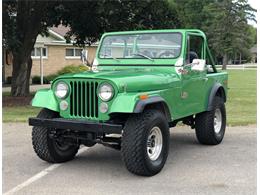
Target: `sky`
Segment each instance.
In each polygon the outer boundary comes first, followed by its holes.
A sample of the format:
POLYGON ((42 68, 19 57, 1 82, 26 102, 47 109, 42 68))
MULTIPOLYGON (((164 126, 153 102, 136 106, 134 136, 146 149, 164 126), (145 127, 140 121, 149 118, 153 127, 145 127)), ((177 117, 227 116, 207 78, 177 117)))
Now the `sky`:
MULTIPOLYGON (((258 7, 258 5, 260 2, 257 1, 259 0, 248 0, 248 2, 251 6, 252 7, 255 9, 259 8, 258 7)), ((248 23, 256 27, 258 25, 253 21, 248 21, 248 23)), ((257 12, 256 14, 256 20, 257 18, 257 12)), ((257 11, 259 11, 258 9, 257 11)))
POLYGON ((257 3, 258 5, 257 0, 248 0, 248 2, 252 7, 256 9, 257 7, 257 3))

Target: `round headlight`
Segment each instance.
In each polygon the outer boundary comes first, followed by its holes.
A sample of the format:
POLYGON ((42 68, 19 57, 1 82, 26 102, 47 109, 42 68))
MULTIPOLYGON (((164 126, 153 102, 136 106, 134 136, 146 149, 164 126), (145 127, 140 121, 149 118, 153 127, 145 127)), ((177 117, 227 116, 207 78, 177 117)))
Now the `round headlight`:
POLYGON ((99 88, 99 92, 98 94, 101 100, 106 101, 108 101, 113 97, 114 93, 113 87, 109 84, 107 83, 102 84, 99 88))
POLYGON ((67 96, 69 89, 68 85, 67 84, 63 82, 59 82, 56 86, 55 95, 59 98, 65 98, 67 96))

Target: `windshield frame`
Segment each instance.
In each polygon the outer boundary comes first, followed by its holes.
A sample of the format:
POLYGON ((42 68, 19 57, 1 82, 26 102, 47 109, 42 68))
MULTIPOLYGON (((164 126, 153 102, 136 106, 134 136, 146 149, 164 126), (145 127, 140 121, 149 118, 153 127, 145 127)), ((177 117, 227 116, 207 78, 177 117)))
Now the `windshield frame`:
MULTIPOLYGON (((109 33, 103 35, 100 43, 98 48, 96 57, 100 60, 113 60, 113 61, 117 60, 122 62, 123 61, 129 61, 134 60, 143 61, 143 60, 151 62, 149 59, 145 58, 112 58, 114 57, 108 58, 100 57, 100 53, 104 39, 109 36, 115 36, 128 35, 143 34, 141 35, 152 34, 179 34, 180 36, 180 49, 179 55, 175 57, 161 58, 152 58, 155 62, 159 60, 159 61, 164 60, 175 60, 179 58, 182 55, 183 51, 183 44, 184 36, 182 32, 178 31, 153 31, 147 32, 149 31, 144 32, 138 31, 129 32, 125 31, 127 32, 109 33)), ((145 64, 147 63, 146 61, 145 64)), ((161 62, 160 64, 162 64, 161 62)))

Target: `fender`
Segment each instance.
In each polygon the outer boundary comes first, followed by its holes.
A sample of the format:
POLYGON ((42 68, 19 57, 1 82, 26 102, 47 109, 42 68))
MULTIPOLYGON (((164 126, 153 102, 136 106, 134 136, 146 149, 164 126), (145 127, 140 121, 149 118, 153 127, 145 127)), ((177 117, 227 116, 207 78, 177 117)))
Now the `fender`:
POLYGON ((59 106, 57 101, 52 90, 50 89, 41 89, 39 90, 38 90, 34 97, 32 101, 32 106, 36 107, 47 108, 54 111, 59 112, 59 106))
POLYGON ((109 114, 116 113, 139 113, 143 112, 143 111, 147 105, 149 105, 154 108, 158 108, 163 110, 165 115, 166 115, 167 120, 171 121, 171 115, 167 104, 163 98, 157 95, 155 96, 151 96, 147 99, 145 100, 141 100, 139 99, 139 95, 135 93, 136 94, 118 94, 117 98, 114 100, 112 104, 110 109, 109 114))
POLYGON ((218 92, 221 98, 222 97, 225 103, 226 101, 226 94, 223 86, 219 83, 215 83, 211 90, 208 101, 207 111, 211 111, 213 109, 213 105, 214 97, 215 97, 218 92))
POLYGON ((145 107, 149 105, 151 106, 155 105, 157 106, 161 106, 158 108, 162 109, 168 121, 171 121, 171 116, 168 106, 166 102, 162 97, 158 96, 153 96, 145 100, 139 100, 136 104, 134 109, 134 113, 140 113, 144 111, 145 107))

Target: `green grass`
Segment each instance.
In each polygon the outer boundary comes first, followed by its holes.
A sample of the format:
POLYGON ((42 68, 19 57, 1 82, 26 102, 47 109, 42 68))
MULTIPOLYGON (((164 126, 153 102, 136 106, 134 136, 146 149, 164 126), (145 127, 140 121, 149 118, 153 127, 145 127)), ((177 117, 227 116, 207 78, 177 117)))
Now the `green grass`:
POLYGON ((2 96, 10 96, 11 93, 9 92, 2 92, 2 96))
MULTIPOLYGON (((229 88, 228 93, 228 97, 226 106, 227 110, 227 121, 229 126, 256 124, 256 70, 229 70, 229 79, 228 86, 229 88)), ((36 116, 40 109, 41 108, 34 108, 30 106, 23 107, 3 107, 3 122, 25 122, 29 119, 27 117, 36 116)))
POLYGON ((29 117, 35 117, 38 113, 40 110, 40 108, 36 108, 31 106, 19 106, 17 107, 3 107, 3 122, 27 122, 29 117))
POLYGON ((239 125, 257 124, 256 123, 256 70, 229 70, 229 75, 228 88, 229 86, 227 102, 226 106, 227 110, 227 119, 228 125, 234 126, 239 125))

